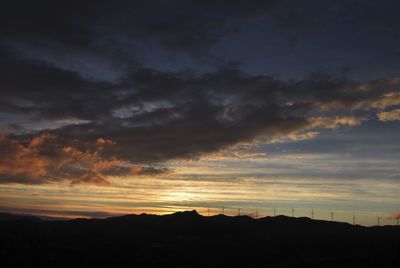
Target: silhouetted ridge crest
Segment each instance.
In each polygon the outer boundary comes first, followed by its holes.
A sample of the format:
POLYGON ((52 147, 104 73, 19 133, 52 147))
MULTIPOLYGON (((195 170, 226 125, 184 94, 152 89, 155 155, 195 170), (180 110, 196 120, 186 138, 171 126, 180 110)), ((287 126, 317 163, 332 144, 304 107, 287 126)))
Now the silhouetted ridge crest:
POLYGON ((196 219, 203 218, 203 216, 199 214, 196 210, 192 210, 190 211, 182 211, 176 212, 172 214, 164 215, 164 217, 167 217, 181 219, 196 219))
POLYGON ((0 221, 0 255, 6 259, 5 267, 102 267, 106 265, 112 267, 125 267, 127 263, 136 267, 263 267, 267 265, 271 267, 346 267, 351 264, 358 267, 397 267, 389 264, 397 263, 400 250, 400 230, 398 226, 367 227, 350 225, 346 223, 318 220, 302 217, 277 216, 254 219, 248 216, 238 216, 216 215, 204 218, 194 210, 162 215, 134 214, 103 219, 79 219, 63 221, 50 221, 12 220, 0 221), (26 265, 26 259, 33 261, 26 265), (86 258, 86 262, 82 262, 82 257, 86 258))

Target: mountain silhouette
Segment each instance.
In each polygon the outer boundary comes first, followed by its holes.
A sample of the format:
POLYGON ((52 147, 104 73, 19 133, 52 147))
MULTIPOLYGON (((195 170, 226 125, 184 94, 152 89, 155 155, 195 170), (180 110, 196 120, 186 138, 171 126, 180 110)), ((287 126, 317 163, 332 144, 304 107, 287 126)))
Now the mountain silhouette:
POLYGON ((159 216, 146 214, 121 216, 102 219, 78 219, 59 221, 44 220, 34 216, 24 216, 0 213, 0 267, 82 267, 103 266, 130 267, 371 267, 396 267, 400 260, 400 228, 396 226, 366 227, 347 223, 316 220, 304 217, 297 218, 284 216, 268 217, 256 219, 246 216, 234 216, 218 215, 207 217, 201 216, 194 210, 159 216))

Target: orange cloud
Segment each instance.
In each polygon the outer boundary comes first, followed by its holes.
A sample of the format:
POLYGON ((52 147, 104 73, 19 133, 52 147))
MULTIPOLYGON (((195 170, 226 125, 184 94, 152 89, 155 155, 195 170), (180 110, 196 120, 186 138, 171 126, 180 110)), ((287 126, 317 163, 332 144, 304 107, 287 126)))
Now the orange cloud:
POLYGON ((112 144, 110 145, 116 144, 115 142, 109 139, 99 138, 97 140, 97 144, 99 145, 112 144))
POLYGON ((133 166, 130 171, 131 171, 132 174, 140 174, 143 170, 143 168, 138 166, 133 166))
MULTIPOLYGON (((3 152, 0 155, 0 183, 11 182, 37 184, 55 181, 71 180, 71 185, 86 183, 90 183, 100 185, 106 185, 111 184, 106 175, 116 175, 120 176, 133 174, 144 175, 155 175, 168 171, 165 169, 159 169, 152 167, 141 167, 134 165, 128 161, 102 155, 102 151, 92 146, 86 146, 78 141, 71 144, 66 144, 55 135, 48 134, 44 133, 30 138, 12 137, 4 135, 0 135, 0 150, 3 152)), ((100 138, 95 143, 102 143, 111 145, 115 142, 100 138)))
POLYGON ((93 184, 105 186, 110 185, 110 182, 104 177, 96 173, 92 172, 89 172, 77 179, 71 181, 70 185, 73 186, 80 184, 93 184))
POLYGON ((390 92, 392 93, 387 93, 383 95, 379 98, 368 103, 369 108, 383 109, 387 107, 393 106, 400 105, 400 93, 398 92, 390 92))
POLYGON ((379 112, 377 115, 380 121, 393 121, 400 120, 400 109, 396 109, 391 111, 385 112, 379 112))
POLYGON ((288 135, 288 137, 290 140, 297 141, 307 140, 315 138, 319 133, 320 132, 312 131, 308 131, 306 132, 295 132, 288 135))
POLYGON ((6 153, 0 154, 0 173, 8 177, 9 178, 18 176, 23 177, 29 177, 32 183, 38 182, 44 178, 48 179, 49 175, 48 172, 53 162, 53 154, 46 154, 50 145, 54 140, 54 136, 45 134, 42 135, 35 137, 28 141, 22 142, 13 139, 9 139, 3 135, 0 142, 1 151, 6 153))
POLYGON ((123 167, 123 165, 128 165, 129 163, 128 161, 116 159, 113 159, 109 160, 102 160, 98 161, 93 164, 91 169, 96 172, 109 171, 116 167, 123 167))
POLYGON ((361 124, 362 119, 352 116, 346 116, 342 117, 337 116, 333 117, 315 117, 310 119, 311 124, 310 128, 326 128, 333 129, 342 126, 357 126, 361 124))

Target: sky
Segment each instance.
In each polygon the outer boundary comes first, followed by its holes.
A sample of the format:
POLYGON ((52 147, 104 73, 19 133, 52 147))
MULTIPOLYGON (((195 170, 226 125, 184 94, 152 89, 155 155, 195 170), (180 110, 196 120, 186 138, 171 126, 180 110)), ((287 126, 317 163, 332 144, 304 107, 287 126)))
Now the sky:
POLYGON ((311 210, 315 219, 330 220, 333 211, 335 220, 369 225, 375 225, 379 216, 383 224, 395 224, 400 214, 400 22, 398 14, 400 2, 395 0, 344 0, 330 1, 308 0, 243 0, 186 1, 182 0, 112 1, 43 1, 5 0, 0 12, 0 211, 61 217, 104 217, 135 213, 162 214, 195 209, 204 215, 223 213, 230 215, 240 214, 266 216, 277 214, 311 217, 311 210))

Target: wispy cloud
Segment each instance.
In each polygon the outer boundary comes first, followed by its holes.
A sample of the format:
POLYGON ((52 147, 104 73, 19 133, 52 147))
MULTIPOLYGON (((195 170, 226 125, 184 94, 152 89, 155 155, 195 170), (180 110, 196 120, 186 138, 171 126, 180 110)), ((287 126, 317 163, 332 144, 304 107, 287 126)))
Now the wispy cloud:
POLYGON ((384 121, 393 121, 400 120, 400 109, 397 109, 393 110, 385 112, 379 112, 378 115, 379 120, 384 121))

